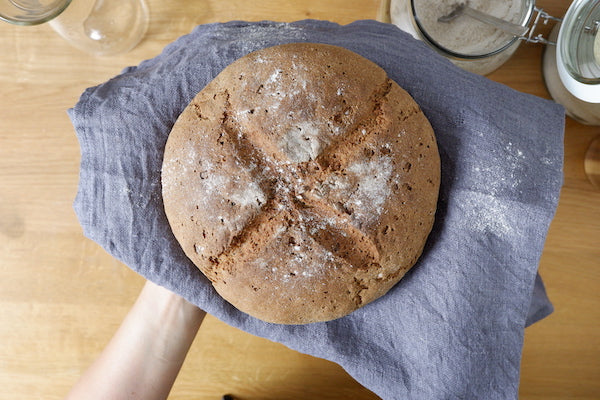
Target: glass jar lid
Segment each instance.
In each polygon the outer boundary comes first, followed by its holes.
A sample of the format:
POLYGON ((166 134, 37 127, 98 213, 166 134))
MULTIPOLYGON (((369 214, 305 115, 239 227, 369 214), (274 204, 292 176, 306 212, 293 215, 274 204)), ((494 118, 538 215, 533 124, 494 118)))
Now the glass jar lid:
POLYGON ((600 103, 600 0, 577 0, 572 3, 564 17, 557 40, 557 67, 561 81, 571 93, 582 100, 593 103, 600 103))
MULTIPOLYGON (((450 22, 439 22, 439 18, 450 14, 457 5, 457 0, 411 0, 412 13, 417 27, 427 41, 439 50, 452 56, 465 59, 476 59, 488 57, 506 49, 518 40, 516 36, 506 33, 466 15, 461 16, 450 22)), ((515 24, 526 26, 532 16, 534 7, 534 0, 497 0, 493 1, 485 0, 465 0, 469 7, 515 24)))

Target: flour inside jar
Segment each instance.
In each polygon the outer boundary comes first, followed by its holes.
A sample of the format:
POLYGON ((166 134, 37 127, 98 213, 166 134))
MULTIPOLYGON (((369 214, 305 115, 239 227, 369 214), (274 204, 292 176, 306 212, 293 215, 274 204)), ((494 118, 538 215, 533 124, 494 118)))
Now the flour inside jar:
MULTIPOLYGON (((514 37, 499 30, 494 27, 481 22, 467 15, 462 15, 447 23, 437 21, 439 17, 449 14, 456 6, 458 0, 419 0, 414 2, 416 16, 426 34, 439 45, 451 51, 466 55, 478 55, 492 52, 502 47, 514 37)), ((523 0, 471 0, 468 5, 477 10, 513 23, 520 23, 523 0)))

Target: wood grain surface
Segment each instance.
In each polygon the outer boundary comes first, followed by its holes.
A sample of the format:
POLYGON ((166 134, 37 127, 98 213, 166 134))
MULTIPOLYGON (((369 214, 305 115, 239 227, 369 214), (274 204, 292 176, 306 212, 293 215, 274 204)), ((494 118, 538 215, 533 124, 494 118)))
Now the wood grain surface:
MULTIPOLYGON (((307 18, 325 19, 344 24, 359 19, 374 19, 381 14, 378 0, 193 1, 175 0, 166 2, 151 0, 151 26, 141 45, 125 55, 98 58, 79 52, 56 35, 49 26, 19 27, 0 22, 0 249, 0 399, 60 399, 109 340, 143 285, 144 280, 83 236, 72 207, 78 181, 79 147, 65 110, 73 106, 84 89, 104 81, 119 73, 121 69, 157 55, 163 47, 199 24, 235 20, 264 20, 290 21, 307 18)), ((539 266, 556 310, 551 316, 527 329, 523 353, 520 393, 521 399, 600 399, 600 190, 593 187, 584 174, 584 157, 591 141, 600 134, 600 129, 566 119, 564 188, 539 266)), ((225 392, 235 394, 241 399, 377 399, 375 395, 359 385, 336 364, 295 352, 280 345, 243 333, 209 316, 203 325, 172 391, 171 399, 220 399, 225 392)), ((488 77, 525 93, 548 98, 541 73, 542 45, 522 45, 509 62, 488 77)), ((562 0, 539 0, 537 5, 562 17, 570 2, 562 0)))

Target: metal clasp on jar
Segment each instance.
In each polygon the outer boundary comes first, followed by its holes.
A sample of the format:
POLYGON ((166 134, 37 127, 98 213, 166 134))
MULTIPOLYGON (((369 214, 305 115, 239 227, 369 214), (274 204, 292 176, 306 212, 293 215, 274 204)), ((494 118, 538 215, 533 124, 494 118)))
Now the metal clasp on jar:
POLYGON ((556 42, 548 40, 542 36, 542 34, 535 35, 536 28, 540 22, 547 26, 549 21, 553 21, 558 23, 562 22, 562 18, 558 18, 550 15, 542 9, 534 6, 534 12, 537 13, 531 24, 531 26, 525 35, 521 36, 519 39, 529 43, 541 43, 547 45, 556 45, 556 42))

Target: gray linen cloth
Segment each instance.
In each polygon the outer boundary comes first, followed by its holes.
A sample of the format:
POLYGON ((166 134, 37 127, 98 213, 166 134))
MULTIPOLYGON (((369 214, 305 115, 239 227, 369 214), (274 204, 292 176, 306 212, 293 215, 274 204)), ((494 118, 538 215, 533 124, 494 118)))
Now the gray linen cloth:
POLYGON ((392 25, 363 20, 344 26, 324 21, 307 20, 291 23, 243 22, 203 25, 166 47, 161 55, 128 69, 110 81, 85 91, 76 106, 69 111, 79 139, 82 153, 79 189, 74 206, 85 234, 144 277, 175 292, 234 327, 283 344, 295 350, 337 362, 358 381, 384 399, 512 399, 517 397, 524 328, 553 311, 536 272, 550 221, 554 214, 562 181, 564 110, 555 103, 521 93, 460 69, 392 25), (295 326, 268 324, 238 311, 216 294, 209 282, 186 257, 173 236, 162 207, 160 172, 164 146, 172 125, 189 101, 228 64, 251 51, 286 42, 319 42, 342 46, 373 60, 413 96, 431 122, 436 133, 442 160, 442 184, 436 221, 423 254, 417 264, 387 295, 343 318, 330 322, 295 326))

